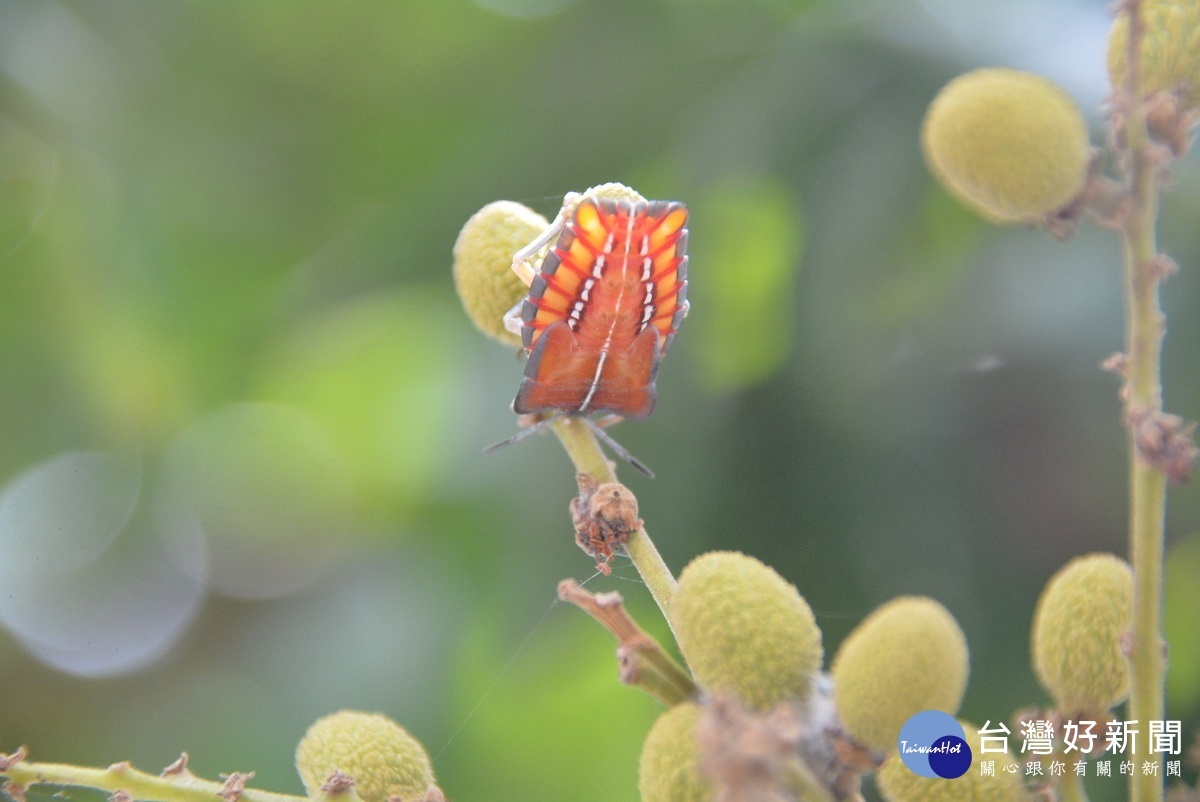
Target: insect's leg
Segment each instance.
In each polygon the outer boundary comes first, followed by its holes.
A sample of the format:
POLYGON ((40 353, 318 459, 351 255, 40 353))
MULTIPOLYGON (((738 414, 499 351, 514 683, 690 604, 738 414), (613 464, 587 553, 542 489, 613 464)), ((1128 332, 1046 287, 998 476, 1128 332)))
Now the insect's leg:
POLYGON ((545 231, 531 242, 516 252, 513 257, 512 268, 526 286, 531 284, 536 272, 531 260, 540 251, 556 236, 562 231, 582 196, 574 192, 569 192, 564 198, 563 204, 558 214, 545 231))
POLYGON ((524 323, 522 317, 522 311, 524 303, 524 299, 517 302, 503 317, 503 321, 505 329, 514 335, 521 336, 524 323))
POLYGON ((557 413, 551 416, 517 432, 515 435, 507 439, 491 445, 482 450, 484 454, 490 454, 502 448, 522 440, 536 432, 542 431, 563 413, 557 413))
POLYGON ((628 451, 609 435, 594 421, 589 418, 584 418, 590 428, 615 454, 636 469, 650 478, 655 478, 654 472, 646 465, 628 451))

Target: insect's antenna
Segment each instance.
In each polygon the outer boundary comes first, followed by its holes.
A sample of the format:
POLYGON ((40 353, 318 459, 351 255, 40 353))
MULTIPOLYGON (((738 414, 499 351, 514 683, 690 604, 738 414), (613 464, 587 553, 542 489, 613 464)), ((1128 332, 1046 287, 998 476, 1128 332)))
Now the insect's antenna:
POLYGON ((493 444, 483 449, 483 454, 490 454, 502 448, 517 442, 537 432, 544 430, 547 426, 560 417, 562 413, 558 413, 537 423, 519 431, 514 435, 507 439, 493 444))
POLYGON ((651 479, 655 478, 654 472, 646 465, 617 442, 596 422, 589 418, 583 418, 589 427, 614 453, 633 467, 651 479))

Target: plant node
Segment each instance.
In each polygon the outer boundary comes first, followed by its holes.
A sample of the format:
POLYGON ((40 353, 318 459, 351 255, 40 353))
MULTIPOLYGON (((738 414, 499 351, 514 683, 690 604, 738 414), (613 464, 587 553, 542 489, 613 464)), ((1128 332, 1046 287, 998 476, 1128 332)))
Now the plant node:
POLYGON ((558 585, 558 597, 579 607, 612 633, 618 642, 617 655, 621 682, 641 688, 668 707, 697 696, 697 688, 682 667, 671 658, 651 636, 641 629, 624 608, 622 597, 616 592, 593 594, 586 591, 574 579, 565 579, 558 585))
POLYGON ((1197 451, 1194 440, 1195 422, 1186 422, 1178 416, 1165 413, 1143 405, 1133 405, 1127 411, 1127 419, 1133 433, 1133 441, 1139 457, 1145 464, 1161 471, 1173 482, 1182 483, 1188 478, 1197 457, 1197 451))
POLYGON ((28 754, 26 747, 20 746, 15 752, 9 755, 0 754, 0 772, 6 771, 26 759, 28 754))
POLYGON ((229 774, 219 774, 220 779, 223 780, 223 785, 217 795, 226 802, 238 802, 244 792, 246 783, 255 776, 255 772, 252 771, 247 773, 234 772, 229 774))
POLYGON ((178 759, 166 767, 161 771, 159 777, 166 778, 178 775, 186 775, 190 774, 188 767, 189 757, 187 753, 183 751, 178 759))

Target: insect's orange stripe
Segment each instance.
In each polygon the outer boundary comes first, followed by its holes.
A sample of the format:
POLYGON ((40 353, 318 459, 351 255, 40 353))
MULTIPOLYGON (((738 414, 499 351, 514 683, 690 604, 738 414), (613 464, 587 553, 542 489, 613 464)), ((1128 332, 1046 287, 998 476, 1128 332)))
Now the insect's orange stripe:
POLYGON ((653 226, 649 228, 649 230, 645 232, 647 236, 658 230, 674 210, 667 208, 661 216, 656 218, 648 217, 649 220, 653 221, 653 226))
MULTIPOLYGON (((662 306, 665 301, 674 300, 682 286, 678 284, 675 288, 656 299, 655 306, 657 308, 662 306)), ((667 315, 674 314, 675 308, 672 308, 671 310, 660 313, 651 318, 651 320, 657 320, 667 315)))
POLYGON ((582 236, 582 230, 580 233, 576 235, 574 241, 579 242, 594 255, 598 255, 602 250, 593 245, 586 236, 582 236))
POLYGON ((552 276, 544 274, 543 275, 548 290, 552 290, 564 298, 570 300, 575 296, 571 293, 559 286, 552 276))
POLYGON ((662 244, 653 251, 647 254, 649 258, 654 259, 661 255, 667 248, 676 244, 682 233, 682 229, 677 229, 676 231, 668 235, 662 244))
POLYGON ((588 278, 589 272, 578 265, 570 258, 568 252, 556 250, 555 252, 559 259, 561 264, 574 272, 581 278, 588 278))
POLYGON ((678 267, 681 260, 677 258, 671 260, 667 267, 664 268, 650 278, 650 281, 656 284, 661 280, 673 272, 678 272, 678 267))

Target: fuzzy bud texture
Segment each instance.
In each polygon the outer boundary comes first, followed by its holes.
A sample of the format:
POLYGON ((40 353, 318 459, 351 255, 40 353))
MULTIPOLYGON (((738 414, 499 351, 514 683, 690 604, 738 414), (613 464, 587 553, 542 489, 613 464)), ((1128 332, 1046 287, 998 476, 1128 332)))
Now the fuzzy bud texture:
POLYGON ((1090 157, 1087 126, 1076 104, 1061 88, 1039 75, 1006 69, 981 69, 960 76, 947 84, 929 106, 922 129, 922 146, 928 166, 947 190, 991 222, 1004 223, 1033 222, 1064 209, 1083 191, 1090 157))
POLYGON ((972 766, 962 777, 951 780, 921 777, 908 769, 897 753, 890 755, 877 774, 877 786, 884 799, 890 802, 1028 802, 1033 798, 1024 790, 1021 774, 997 770, 994 776, 982 776, 980 761, 985 757, 994 758, 995 755, 982 756, 977 726, 961 721, 973 757, 972 766))
POLYGON ((460 299, 468 315, 480 331, 507 345, 521 346, 521 338, 507 331, 503 322, 504 315, 527 294, 528 289, 512 269, 513 255, 539 236, 550 225, 544 217, 521 204, 510 201, 497 201, 487 205, 474 214, 463 227, 454 246, 453 276, 460 299))
POLYGON ((1129 663, 1120 646, 1121 636, 1131 628, 1133 581, 1130 565, 1116 556, 1099 553, 1079 557, 1071 561, 1050 579, 1040 598, 1035 612, 1032 633, 1033 665, 1040 682, 1066 713, 1106 711, 1124 699, 1131 688, 1129 663))
POLYGON ((879 751, 895 750, 902 725, 913 715, 924 710, 938 710, 955 715, 965 692, 969 672, 967 643, 957 621, 940 603, 925 597, 900 597, 877 609, 848 636, 838 651, 831 670, 835 685, 834 698, 844 726, 854 739, 866 746, 879 751))
MULTIPOLYGON (((1159 91, 1178 92, 1184 108, 1200 108, 1200 4, 1194 0, 1142 0, 1140 5, 1145 35, 1142 42, 1141 61, 1142 67, 1141 78, 1143 94, 1147 96, 1159 91)), ((1129 19, 1123 12, 1116 19, 1110 34, 1108 57, 1110 79, 1114 88, 1120 90, 1127 79, 1129 19)))
POLYGON ((363 802, 385 802, 393 796, 406 801, 424 799, 427 791, 435 782, 430 760, 423 746, 399 725, 383 715, 351 711, 341 711, 325 717, 312 724, 297 747, 296 765, 307 792, 313 799, 321 797, 321 787, 329 775, 336 770, 354 778, 356 791, 363 802))
POLYGON ((618 182, 610 182, 589 188, 581 194, 594 196, 598 198, 627 201, 632 203, 646 200, 643 196, 635 190, 618 182))
POLYGON ((700 716, 700 709, 695 703, 682 703, 660 715, 647 736, 642 749, 639 770, 639 788, 643 802, 710 802, 713 793, 711 785, 700 773, 696 732, 700 716))
POLYGON ((821 635, 809 606, 792 585, 764 563, 737 552, 712 552, 696 558, 683 571, 670 609, 680 648, 698 682, 712 692, 730 692, 749 708, 763 712, 786 698, 804 698, 822 661, 821 635))

